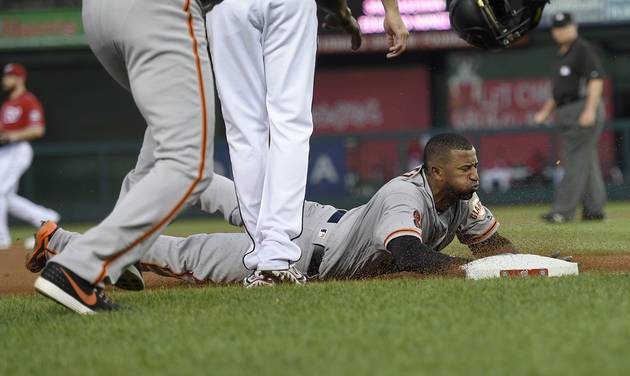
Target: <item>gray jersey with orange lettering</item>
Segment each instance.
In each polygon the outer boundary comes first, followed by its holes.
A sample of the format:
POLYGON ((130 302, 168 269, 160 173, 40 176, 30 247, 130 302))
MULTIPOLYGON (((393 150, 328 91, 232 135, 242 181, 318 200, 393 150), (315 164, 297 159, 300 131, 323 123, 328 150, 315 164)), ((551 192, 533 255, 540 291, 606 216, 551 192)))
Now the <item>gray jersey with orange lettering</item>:
POLYGON ((341 219, 336 227, 324 235, 325 256, 320 269, 321 278, 352 278, 374 276, 392 268, 391 255, 386 249, 387 245, 391 240, 401 236, 413 236, 421 239, 423 243, 436 251, 442 250, 457 236, 461 242, 468 245, 484 241, 497 231, 499 224, 488 209, 483 206, 475 193, 470 200, 461 200, 457 204, 442 212, 437 212, 430 187, 421 166, 402 176, 395 178, 383 186, 367 204, 351 210, 341 219))

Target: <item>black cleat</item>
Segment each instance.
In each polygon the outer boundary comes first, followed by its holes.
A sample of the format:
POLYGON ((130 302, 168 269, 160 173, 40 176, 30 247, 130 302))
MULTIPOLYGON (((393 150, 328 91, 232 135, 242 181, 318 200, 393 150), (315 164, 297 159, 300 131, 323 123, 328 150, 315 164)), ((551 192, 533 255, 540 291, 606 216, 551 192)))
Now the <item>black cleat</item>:
POLYGON ((115 286, 121 289, 133 291, 142 291, 145 287, 145 283, 141 271, 141 266, 139 261, 135 264, 131 265, 124 269, 121 275, 117 281, 116 280, 115 286))
POLYGON ((55 262, 49 262, 35 282, 35 288, 37 292, 47 297, 71 310, 84 315, 97 313, 101 311, 110 311, 120 309, 119 305, 115 303, 105 295, 103 289, 94 286, 68 269, 55 262))
POLYGON ((602 221, 606 219, 606 215, 603 213, 583 213, 582 216, 582 220, 585 221, 602 221))

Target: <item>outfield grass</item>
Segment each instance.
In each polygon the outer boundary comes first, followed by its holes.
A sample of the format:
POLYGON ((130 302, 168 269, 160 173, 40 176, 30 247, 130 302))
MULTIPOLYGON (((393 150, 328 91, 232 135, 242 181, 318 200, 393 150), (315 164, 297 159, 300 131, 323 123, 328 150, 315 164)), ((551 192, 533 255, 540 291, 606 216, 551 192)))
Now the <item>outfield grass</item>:
POLYGON ((630 367, 630 274, 592 275, 565 278, 470 281, 453 279, 342 282, 311 284, 304 287, 247 290, 237 287, 192 288, 113 294, 119 301, 133 306, 132 310, 93 317, 79 317, 40 297, 7 297, 0 299, 0 374, 101 375, 131 374, 138 375, 170 374, 251 375, 414 375, 418 374, 519 375, 561 374, 565 375, 626 374, 630 367))

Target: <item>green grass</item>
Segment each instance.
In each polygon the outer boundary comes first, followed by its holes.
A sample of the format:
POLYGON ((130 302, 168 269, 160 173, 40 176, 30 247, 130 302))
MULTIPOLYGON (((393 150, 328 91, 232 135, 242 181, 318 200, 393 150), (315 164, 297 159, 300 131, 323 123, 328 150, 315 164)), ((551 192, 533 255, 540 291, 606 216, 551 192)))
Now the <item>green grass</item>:
POLYGON ((91 317, 73 315, 40 297, 7 297, 0 299, 0 355, 0 375, 44 373, 70 375, 158 374, 259 375, 297 374, 302 375, 371 375, 452 374, 499 375, 566 374, 570 375, 625 374, 630 367, 630 274, 592 275, 565 278, 470 281, 450 279, 344 282, 321 283, 300 287, 248 290, 237 287, 196 288, 114 294, 119 301, 133 306, 132 310, 91 317))
MULTIPOLYGON (((630 274, 585 274, 577 277, 478 281, 446 279, 312 283, 308 286, 250 290, 234 287, 162 289, 134 293, 114 292, 114 297, 132 310, 90 317, 80 317, 39 296, 0 296, 0 375, 44 374, 75 375, 155 374, 264 375, 290 374, 309 375, 409 375, 422 374, 521 375, 556 374, 560 375, 627 374, 630 367, 630 274)), ((608 206, 609 221, 602 223, 576 223, 549 226, 538 219, 545 207, 500 207, 493 210, 502 223, 501 232, 522 249, 543 254, 556 249, 568 254, 614 254, 630 252, 630 203, 614 203, 608 206)), ((180 220, 166 229, 169 234, 184 235, 192 233, 238 230, 216 219, 206 220, 180 220)), ((12 229, 16 238, 33 232, 31 228, 12 229)), ((465 248, 455 243, 447 249, 451 253, 466 253, 465 248)), ((68 225, 71 229, 82 231, 87 225, 68 225)))
MULTIPOLYGON (((606 208, 608 219, 602 222, 591 222, 576 221, 564 224, 551 225, 541 220, 540 216, 549 210, 549 206, 508 206, 491 208, 493 214, 497 217, 501 224, 499 232, 510 239, 521 250, 529 253, 548 254, 554 251, 559 251, 564 254, 585 254, 602 255, 630 253, 630 202, 612 202, 606 208)), ((446 251, 455 254, 468 254, 467 248, 455 241, 446 251)))

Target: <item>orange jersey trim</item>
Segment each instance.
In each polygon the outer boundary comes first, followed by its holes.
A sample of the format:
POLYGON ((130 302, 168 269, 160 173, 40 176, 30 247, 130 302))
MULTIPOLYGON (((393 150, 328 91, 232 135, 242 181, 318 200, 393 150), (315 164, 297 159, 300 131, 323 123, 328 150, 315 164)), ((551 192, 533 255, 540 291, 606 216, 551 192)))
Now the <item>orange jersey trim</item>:
POLYGON ((404 229, 400 229, 395 231, 391 233, 385 238, 384 245, 387 246, 388 242, 392 240, 397 237, 402 236, 402 234, 406 234, 414 236, 421 238, 422 232, 421 230, 413 228, 408 228, 404 229))
POLYGON ((491 223, 484 233, 478 236, 474 237, 468 242, 465 244, 473 244, 481 242, 487 240, 495 231, 498 227, 499 226, 499 222, 494 217, 491 223))
POLYGON ((203 73, 201 67, 201 61, 198 51, 198 43, 194 34, 193 19, 190 9, 190 0, 187 0, 183 9, 187 14, 187 23, 188 33, 191 39, 197 74, 199 95, 201 99, 202 123, 202 134, 201 159, 196 177, 188 189, 170 212, 165 217, 143 234, 127 246, 119 251, 105 261, 103 265, 100 273, 93 283, 95 285, 99 284, 106 276, 109 265, 138 245, 170 222, 175 217, 177 213, 183 206, 201 179, 205 168, 206 159, 207 129, 207 114, 205 88, 203 80, 203 73))

